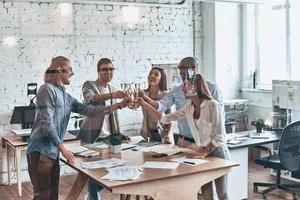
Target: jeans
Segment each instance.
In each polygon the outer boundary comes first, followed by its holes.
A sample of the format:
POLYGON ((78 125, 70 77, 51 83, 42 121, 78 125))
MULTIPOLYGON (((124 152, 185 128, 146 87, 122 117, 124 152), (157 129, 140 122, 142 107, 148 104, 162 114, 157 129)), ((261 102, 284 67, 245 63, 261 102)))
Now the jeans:
POLYGON ((156 129, 152 130, 149 130, 149 138, 150 142, 161 142, 162 141, 159 131, 156 129))
POLYGON ((100 193, 103 189, 103 187, 95 182, 91 179, 89 179, 88 182, 88 196, 87 200, 101 200, 101 196, 100 193))
POLYGON ((28 170, 29 174, 33 187, 34 196, 33 200, 58 200, 59 175, 60 171, 59 160, 57 159, 55 160, 51 159, 44 155, 39 153, 40 152, 33 152, 29 154, 27 154, 28 170))
MULTIPOLYGON (((228 175, 224 175, 214 180, 216 188, 217 195, 219 199, 220 200, 227 200, 229 199, 228 194, 228 175)), ((215 157, 222 158, 228 160, 230 160, 230 156, 229 151, 226 144, 221 144, 221 146, 214 150, 214 151, 211 155, 215 157)), ((209 200, 213 199, 213 184, 214 183, 210 182, 201 187, 203 198, 205 200, 209 200)))

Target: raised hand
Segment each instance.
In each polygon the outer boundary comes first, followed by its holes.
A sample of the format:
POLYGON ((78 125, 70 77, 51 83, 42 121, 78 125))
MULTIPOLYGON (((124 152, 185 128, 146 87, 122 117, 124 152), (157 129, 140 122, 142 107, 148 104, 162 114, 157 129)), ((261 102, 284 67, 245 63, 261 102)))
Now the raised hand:
POLYGON ((146 95, 144 91, 145 90, 139 89, 138 94, 138 96, 144 99, 146 95))
POLYGON ((112 93, 112 97, 115 99, 121 99, 125 97, 126 96, 125 92, 119 90, 117 91, 112 93))
POLYGON ((147 102, 141 97, 140 97, 136 100, 138 100, 138 104, 142 106, 143 107, 147 105, 147 102))

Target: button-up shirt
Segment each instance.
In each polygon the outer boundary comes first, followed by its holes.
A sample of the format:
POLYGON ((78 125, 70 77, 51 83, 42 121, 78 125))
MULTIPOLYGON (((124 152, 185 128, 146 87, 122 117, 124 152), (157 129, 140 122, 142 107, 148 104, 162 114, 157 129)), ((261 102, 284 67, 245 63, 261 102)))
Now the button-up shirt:
POLYGON ((186 118, 191 131, 192 136, 194 139, 196 144, 201 147, 204 147, 211 143, 218 148, 222 143, 226 145, 226 133, 225 129, 223 109, 220 104, 219 104, 214 100, 204 100, 200 106, 201 113, 199 119, 194 119, 193 113, 195 109, 193 104, 189 103, 179 110, 173 113, 167 114, 167 115, 163 113, 160 121, 163 123, 169 123, 172 121, 176 121, 180 119, 186 118))
MULTIPOLYGON (((173 105, 175 104, 176 110, 180 110, 183 106, 191 102, 188 100, 186 100, 183 91, 183 84, 179 85, 181 86, 176 86, 163 98, 159 101, 158 102, 158 106, 159 104, 158 110, 159 112, 163 112, 168 109, 173 105)), ((217 85, 209 82, 207 80, 207 84, 210 91, 213 97, 221 106, 223 109, 223 97, 221 92, 217 85)), ((185 136, 186 137, 193 138, 186 118, 183 118, 178 120, 178 125, 179 133, 185 136)))
POLYGON ((28 147, 27 154, 34 152, 39 152, 44 155, 52 159, 57 159, 59 156, 59 152, 57 146, 62 143, 67 127, 69 119, 71 112, 92 116, 104 115, 109 112, 107 108, 102 105, 95 107, 91 105, 85 104, 79 102, 69 94, 62 88, 47 83, 41 86, 37 94, 36 107, 36 117, 32 129, 31 138, 30 136, 28 147))

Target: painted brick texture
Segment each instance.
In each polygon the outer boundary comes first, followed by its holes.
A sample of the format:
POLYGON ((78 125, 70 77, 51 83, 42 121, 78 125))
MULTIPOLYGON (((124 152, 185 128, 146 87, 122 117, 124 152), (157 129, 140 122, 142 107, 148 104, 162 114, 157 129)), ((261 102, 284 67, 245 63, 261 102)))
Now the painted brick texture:
MULTIPOLYGON (((177 63, 184 57, 193 55, 193 9, 191 3, 181 7, 140 7, 140 21, 130 27, 122 21, 122 5, 71 4, 49 3, 21 2, 14 3, 0 1, 0 74, 1 78, 0 87, 0 135, 11 128, 9 121, 14 106, 28 105, 29 101, 26 96, 26 85, 30 82, 36 82, 40 86, 43 82, 43 74, 53 56, 63 55, 71 59, 75 75, 71 78, 71 85, 67 87, 67 91, 77 98, 82 100, 81 87, 84 81, 97 79, 96 67, 97 61, 103 57, 111 58, 116 68, 113 83, 119 88, 121 82, 139 82, 145 85, 147 76, 152 64, 177 63), (14 39, 6 39, 10 36, 14 39)), ((128 109, 124 109, 120 112, 122 129, 139 128, 142 117, 141 111, 134 112, 128 109)), ((198 24, 195 33, 197 43, 201 43, 201 26, 198 24)), ((201 19, 201 13, 198 9, 194 15, 195 22, 200 23, 201 19)))

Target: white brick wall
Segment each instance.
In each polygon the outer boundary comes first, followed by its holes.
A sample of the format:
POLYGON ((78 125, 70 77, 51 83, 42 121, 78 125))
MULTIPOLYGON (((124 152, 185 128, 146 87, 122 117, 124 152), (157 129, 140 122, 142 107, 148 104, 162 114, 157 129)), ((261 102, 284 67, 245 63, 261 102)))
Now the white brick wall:
MULTIPOLYGON (((9 120, 13 107, 28 104, 29 101, 26 96, 26 86, 28 82, 37 82, 39 86, 43 83, 42 79, 44 70, 49 66, 52 56, 63 55, 71 59, 75 74, 72 79, 71 85, 67 89, 74 97, 81 98, 81 85, 86 80, 93 80, 97 78, 96 69, 97 61, 102 57, 111 57, 117 69, 115 73, 114 82, 118 87, 121 82, 137 81, 144 82, 152 63, 178 63, 182 57, 193 55, 193 18, 192 5, 186 5, 182 7, 140 7, 140 14, 141 20, 130 29, 122 21, 122 6, 82 4, 74 4, 38 3, 21 2, 15 3, 0 1, 0 75, 1 79, 0 90, 0 135, 6 130, 10 129, 9 120), (14 36, 17 41, 16 45, 9 46, 5 41, 7 36, 14 36)), ((141 112, 134 112, 123 108, 121 121, 124 129, 128 129, 132 125, 141 123, 141 112)), ((198 24, 196 34, 197 42, 200 43, 201 29, 198 24)), ((196 23, 201 22, 201 13, 198 9, 195 16, 196 23)))

